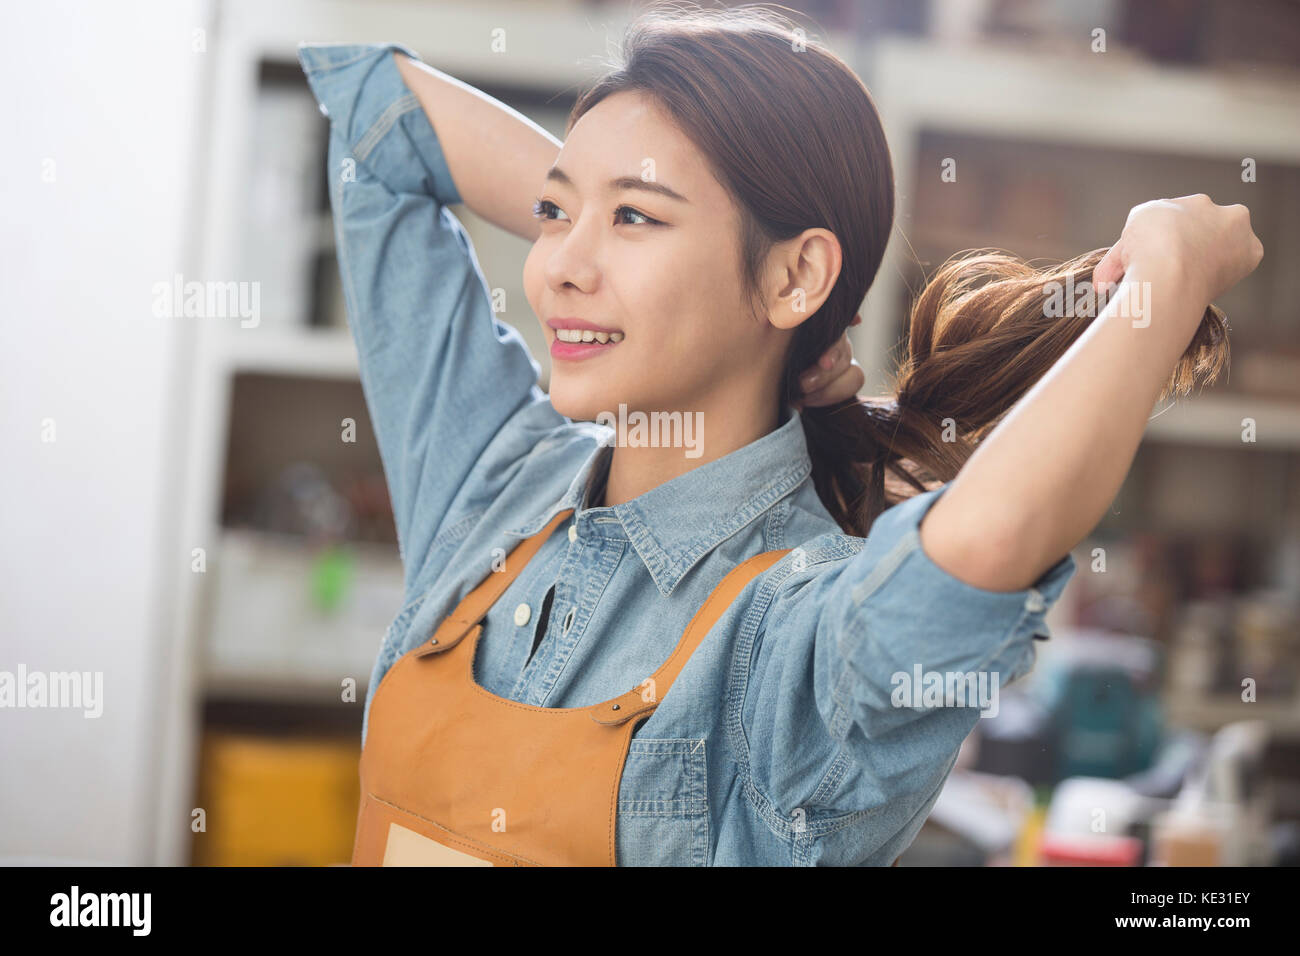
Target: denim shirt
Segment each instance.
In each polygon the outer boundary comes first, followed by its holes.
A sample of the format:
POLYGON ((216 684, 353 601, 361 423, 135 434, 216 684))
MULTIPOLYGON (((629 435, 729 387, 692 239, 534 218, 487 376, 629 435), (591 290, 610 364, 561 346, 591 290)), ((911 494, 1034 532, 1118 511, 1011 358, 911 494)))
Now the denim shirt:
POLYGON ((898 674, 990 672, 1005 686, 1033 667, 1036 637, 1050 636, 1044 617, 1076 569, 1069 553, 1025 591, 993 592, 969 585, 938 567, 920 547, 918 523, 947 486, 919 494, 879 515, 866 538, 844 534, 816 494, 800 413, 787 406, 783 424, 761 438, 617 506, 590 507, 611 453, 612 427, 561 416, 538 385, 539 369, 518 332, 497 319, 473 246, 448 206, 461 201, 433 128, 392 62, 393 45, 310 44, 300 47, 300 61, 330 126, 328 178, 348 320, 359 351, 361 380, 388 481, 404 569, 405 601, 383 638, 365 702, 364 741, 372 692, 396 659, 426 638, 505 553, 563 509, 574 509, 487 615, 474 666, 475 680, 496 695, 537 706, 581 708, 638 687, 669 656, 690 620, 729 569, 760 551, 794 549, 750 583, 720 619, 632 739, 617 797, 616 850, 619 865, 889 865, 914 839, 979 716, 979 708, 916 700, 897 707, 898 674))

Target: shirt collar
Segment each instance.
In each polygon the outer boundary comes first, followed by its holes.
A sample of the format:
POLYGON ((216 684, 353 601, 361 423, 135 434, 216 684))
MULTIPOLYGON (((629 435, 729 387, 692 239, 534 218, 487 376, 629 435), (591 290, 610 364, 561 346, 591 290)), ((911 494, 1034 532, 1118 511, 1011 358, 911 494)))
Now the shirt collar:
POLYGON ((523 524, 504 533, 525 538, 537 533, 559 512, 573 508, 580 529, 596 515, 616 517, 662 594, 669 596, 685 574, 709 552, 801 485, 813 470, 798 409, 786 405, 786 420, 774 431, 729 454, 699 466, 627 502, 613 507, 588 508, 591 490, 604 480, 615 432, 609 425, 593 425, 603 433, 601 442, 586 459, 560 499, 523 524))

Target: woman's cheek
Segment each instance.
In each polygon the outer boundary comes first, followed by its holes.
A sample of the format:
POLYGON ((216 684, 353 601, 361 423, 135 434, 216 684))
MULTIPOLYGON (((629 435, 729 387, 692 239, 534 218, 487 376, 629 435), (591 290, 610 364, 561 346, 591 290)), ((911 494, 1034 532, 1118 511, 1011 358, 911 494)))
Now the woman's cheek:
POLYGON ((540 259, 536 244, 526 258, 522 275, 525 294, 528 303, 538 318, 539 322, 544 321, 540 308, 540 296, 542 289, 542 276, 540 270, 540 259))

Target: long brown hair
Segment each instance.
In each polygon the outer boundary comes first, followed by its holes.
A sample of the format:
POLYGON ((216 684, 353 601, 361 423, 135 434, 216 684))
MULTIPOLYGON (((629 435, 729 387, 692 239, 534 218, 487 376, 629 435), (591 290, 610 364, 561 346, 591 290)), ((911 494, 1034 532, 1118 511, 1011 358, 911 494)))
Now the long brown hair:
MULTIPOLYGON (((894 218, 894 177, 882 124, 869 92, 849 66, 772 4, 713 9, 675 0, 648 8, 628 28, 613 68, 577 99, 566 129, 604 98, 620 91, 636 90, 656 100, 707 158, 741 210, 741 271, 751 297, 757 293, 760 268, 772 245, 816 226, 830 229, 842 244, 842 269, 825 303, 794 331, 778 396, 786 404, 800 398, 799 376, 844 334, 880 267, 894 218)), ((894 374, 891 395, 802 411, 816 489, 824 505, 847 533, 864 537, 880 512, 909 496, 952 479, 984 436, 1072 344, 1096 316, 1095 299, 1059 315, 1047 305, 1057 282, 1068 289, 1088 282, 1104 248, 1051 268, 1035 268, 1013 256, 991 251, 957 257, 942 265, 916 299, 910 317, 908 350, 894 374)), ((1212 382, 1227 360, 1226 324, 1220 311, 1210 308, 1161 395, 1188 391, 1198 379, 1212 382)))

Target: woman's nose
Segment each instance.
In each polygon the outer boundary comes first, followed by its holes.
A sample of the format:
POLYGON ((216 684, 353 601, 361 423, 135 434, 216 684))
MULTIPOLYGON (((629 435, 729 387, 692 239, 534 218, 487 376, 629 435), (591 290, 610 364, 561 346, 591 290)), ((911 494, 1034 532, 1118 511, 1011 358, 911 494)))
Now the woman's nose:
POLYGON ((554 291, 569 286, 585 292, 594 291, 599 279, 599 269, 596 262, 598 239, 589 219, 585 224, 580 218, 564 235, 547 257, 545 273, 548 284, 554 291))

